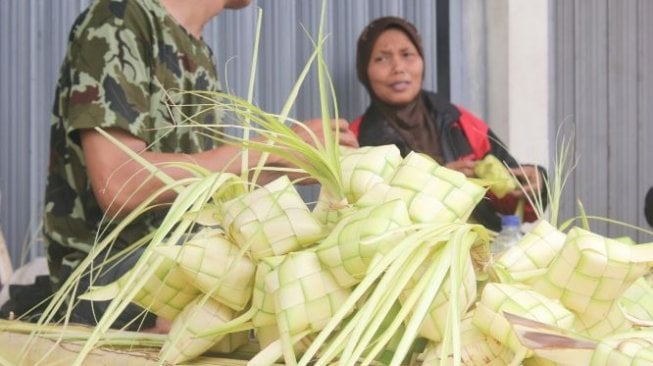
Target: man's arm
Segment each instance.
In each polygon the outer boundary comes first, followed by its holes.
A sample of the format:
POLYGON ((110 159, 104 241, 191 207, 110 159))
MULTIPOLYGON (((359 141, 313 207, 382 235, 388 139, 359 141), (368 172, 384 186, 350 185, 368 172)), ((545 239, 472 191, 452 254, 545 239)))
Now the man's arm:
MULTIPOLYGON (((99 205, 110 216, 123 216, 131 211, 158 189, 163 187, 164 183, 150 173, 139 163, 133 160, 115 144, 103 136, 100 132, 90 129, 84 129, 80 134, 90 182, 99 205)), ((240 154, 243 149, 236 145, 224 145, 214 149, 192 154, 170 153, 159 153, 146 150, 145 142, 123 130, 109 129, 109 133, 120 142, 139 154, 146 160, 154 165, 161 167, 162 171, 175 180, 190 177, 190 173, 183 169, 174 167, 169 163, 192 163, 213 171, 220 171, 236 174, 241 174, 240 154)), ((340 120, 338 124, 340 129, 339 140, 340 146, 357 147, 357 141, 354 135, 349 131, 345 120, 340 120)), ((320 141, 324 141, 321 120, 308 120, 306 124, 320 141)), ((267 161, 267 166, 290 167, 289 163, 278 157, 270 155, 267 161)), ((248 167, 255 166, 261 156, 261 152, 250 149, 248 159, 248 167)), ((157 198, 156 203, 165 203, 172 202, 176 195, 174 191, 169 191, 157 198)), ((280 173, 266 172, 261 177, 260 183, 264 183, 278 177, 280 173)), ((294 129, 304 140, 312 143, 311 138, 303 129, 294 129)))

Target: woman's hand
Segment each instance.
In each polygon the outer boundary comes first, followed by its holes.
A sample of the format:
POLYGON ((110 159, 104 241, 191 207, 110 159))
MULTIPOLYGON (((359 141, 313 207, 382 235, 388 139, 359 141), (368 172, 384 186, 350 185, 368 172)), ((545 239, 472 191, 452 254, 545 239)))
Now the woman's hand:
POLYGON ((521 167, 510 168, 515 177, 519 180, 520 184, 524 189, 520 188, 510 193, 512 195, 516 197, 524 197, 524 190, 528 195, 534 195, 539 194, 542 188, 543 183, 542 178, 536 166, 530 165, 519 166, 521 167))
POLYGON ((474 169, 477 162, 472 160, 466 160, 460 159, 446 164, 445 167, 454 170, 458 171, 462 173, 468 177, 475 177, 474 169))

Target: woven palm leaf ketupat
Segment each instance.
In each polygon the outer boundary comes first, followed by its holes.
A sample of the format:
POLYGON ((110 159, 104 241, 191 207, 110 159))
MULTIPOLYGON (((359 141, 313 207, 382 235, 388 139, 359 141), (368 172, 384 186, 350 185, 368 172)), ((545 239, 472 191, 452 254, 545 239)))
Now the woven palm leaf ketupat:
POLYGON ((507 314, 518 336, 524 345, 530 348, 539 358, 547 360, 553 365, 584 365, 597 366, 620 365, 649 365, 653 363, 653 334, 649 327, 636 331, 628 331, 605 337, 599 340, 590 338, 570 330, 540 323, 511 314, 507 314))
POLYGON ((322 225, 313 216, 305 203, 287 176, 283 176, 260 188, 222 204, 224 218, 223 225, 228 237, 236 243, 239 247, 249 251, 253 259, 257 260, 267 256, 282 255, 313 244, 325 235, 322 225))
MULTIPOLYGON (((512 350, 493 338, 480 331, 472 322, 472 313, 469 313, 461 322, 460 330, 463 347, 460 361, 462 365, 475 365, 504 366, 509 364, 512 360, 514 355, 512 350)), ((442 356, 443 351, 441 342, 429 342, 427 349, 421 357, 424 365, 436 365, 443 364, 450 365, 454 363, 452 355, 445 353, 445 357, 442 356)))
POLYGON ((194 359, 198 357, 216 345, 225 335, 221 335, 213 337, 197 337, 202 331, 208 327, 226 323, 234 318, 235 314, 233 310, 205 295, 200 295, 185 307, 183 311, 175 318, 167 335, 167 339, 161 349, 161 359, 172 364, 176 364, 182 362, 194 359))
POLYGON ((203 228, 181 246, 168 246, 157 248, 155 253, 163 255, 169 259, 176 261, 187 278, 187 282, 224 304, 237 311, 243 310, 251 299, 256 264, 234 244, 228 240, 221 229, 213 228, 203 228))
POLYGON ((636 325, 649 326, 653 325, 653 288, 647 278, 641 277, 634 282, 624 293, 618 300, 619 307, 621 308, 627 318, 636 325))
POLYGON ((530 289, 517 285, 490 283, 485 286, 479 302, 473 312, 473 324, 483 333, 489 335, 511 349, 520 361, 531 356, 532 352, 521 344, 504 314, 506 312, 542 322, 548 324, 556 325, 562 328, 571 328, 575 319, 575 315, 555 300, 546 297, 530 289))
MULTIPOLYGON (((287 253, 277 268, 267 274, 265 281, 266 291, 274 296, 275 302, 275 311, 277 318, 277 323, 282 342, 290 340, 291 336, 307 332, 313 333, 322 329, 339 307, 348 298, 350 291, 339 286, 329 272, 323 268, 316 254, 310 251, 287 253)), ((286 349, 284 355, 287 364, 292 364, 295 359, 294 352, 286 349)))
POLYGON ((368 146, 357 149, 341 149, 340 166, 342 173, 342 186, 346 200, 338 202, 334 197, 330 197, 328 190, 321 189, 313 214, 330 229, 338 222, 341 217, 352 211, 349 203, 354 203, 371 188, 378 183, 387 183, 402 160, 399 150, 395 145, 384 145, 380 146, 368 146))
POLYGON ((551 263, 559 254, 563 246, 567 236, 545 220, 539 220, 531 230, 525 234, 517 244, 509 248, 496 258, 492 265, 492 269, 502 282, 514 282, 531 283, 536 278, 544 273, 551 263))
POLYGON ((577 314, 582 328, 593 336, 602 337, 629 327, 616 303, 618 298, 639 278, 649 271, 653 262, 653 244, 634 245, 601 236, 579 228, 574 228, 569 231, 563 248, 547 269, 546 274, 533 284, 533 288, 551 298, 559 299, 561 303, 577 314))
POLYGON ((382 254, 405 236, 404 228, 408 227, 411 223, 405 203, 401 200, 394 200, 375 206, 371 206, 363 208, 342 218, 332 230, 330 234, 315 247, 315 251, 321 262, 332 274, 337 283, 344 288, 349 288, 357 284, 365 275, 371 262, 377 254, 382 254))
MULTIPOLYGON (((147 262, 144 272, 148 266, 155 266, 154 270, 137 292, 131 301, 145 309, 165 319, 173 320, 183 311, 185 307, 197 297, 201 292, 193 286, 188 286, 188 279, 181 269, 174 261, 167 259, 157 261, 153 258, 147 262)), ((131 270, 119 278, 116 282, 103 286, 92 288, 86 293, 80 296, 80 299, 98 301, 114 299, 119 293, 121 289, 131 283, 133 274, 131 270)))
POLYGON ((346 197, 349 202, 355 202, 371 188, 377 183, 382 182, 388 183, 402 161, 399 149, 394 145, 382 145, 380 146, 366 146, 356 149, 344 150, 341 157, 342 182, 345 192, 346 197))
POLYGON ((476 205, 484 195, 485 189, 467 179, 462 173, 443 167, 426 155, 419 153, 411 152, 404 158, 387 184, 380 183, 375 185, 356 202, 359 206, 365 206, 394 199, 401 199, 406 202, 412 221, 416 223, 434 223, 466 222, 476 205))

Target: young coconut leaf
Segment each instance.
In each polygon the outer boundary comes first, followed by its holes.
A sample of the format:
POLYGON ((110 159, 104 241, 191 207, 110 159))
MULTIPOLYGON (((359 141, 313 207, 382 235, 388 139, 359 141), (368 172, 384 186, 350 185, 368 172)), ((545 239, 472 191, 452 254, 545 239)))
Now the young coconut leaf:
MULTIPOLYGON (((434 342, 438 342, 442 341, 445 335, 447 321, 451 311, 455 311, 461 316, 466 313, 476 300, 477 295, 476 291, 477 289, 476 278, 472 264, 471 258, 468 253, 462 252, 460 258, 463 262, 459 278, 453 278, 453 273, 449 273, 433 301, 419 331, 420 336, 434 342), (451 298, 455 296, 457 297, 456 302, 451 298), (459 290, 453 291, 456 286, 459 290)), ((405 301, 417 282, 421 279, 432 262, 426 262, 418 269, 400 297, 401 302, 405 301)))
MULTIPOLYGON (((446 240, 447 234, 453 229, 449 226, 439 225, 426 230, 418 231, 409 235, 372 263, 367 274, 359 284, 353 289, 351 294, 331 318, 324 328, 315 338, 310 346, 303 355, 299 362, 300 366, 307 365, 327 342, 329 346, 322 350, 316 364, 327 364, 341 353, 344 344, 355 339, 349 336, 357 324, 363 327, 370 323, 357 320, 361 317, 371 317, 376 313, 374 304, 370 297, 366 297, 370 290, 372 294, 380 300, 397 287, 395 300, 403 287, 399 284, 400 278, 396 278, 397 273, 406 274, 406 282, 412 273, 402 266, 412 256, 416 262, 416 266, 420 264, 424 257, 413 255, 417 250, 424 255, 430 250, 424 247, 423 243, 427 238, 437 242, 436 237, 446 240), (361 305, 372 308, 372 310, 359 309, 343 327, 343 321, 358 305, 362 297, 367 300, 361 305), (383 277, 387 279, 381 281, 388 284, 376 284, 383 277), (340 327, 339 331, 335 335, 335 330, 340 327)), ((401 325, 400 319, 395 329, 401 325)))
POLYGON ((118 293, 108 306, 103 317, 99 321, 94 331, 84 345, 75 364, 79 364, 92 349, 102 333, 106 332, 126 306, 142 291, 146 283, 156 277, 155 274, 164 258, 159 256, 150 262, 150 257, 154 253, 153 248, 162 245, 174 245, 182 241, 183 236, 192 228, 194 222, 183 218, 188 211, 197 211, 226 183, 231 181, 235 176, 228 174, 216 173, 191 183, 179 193, 160 226, 153 234, 151 240, 135 265, 122 282, 118 293))

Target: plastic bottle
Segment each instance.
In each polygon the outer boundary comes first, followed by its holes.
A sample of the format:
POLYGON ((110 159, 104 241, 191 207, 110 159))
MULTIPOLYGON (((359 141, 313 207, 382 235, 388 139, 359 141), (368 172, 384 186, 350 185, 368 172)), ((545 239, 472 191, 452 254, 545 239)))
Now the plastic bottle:
POLYGON ((491 247, 492 253, 496 255, 502 253, 519 242, 522 236, 521 229, 521 221, 519 217, 515 215, 504 215, 502 218, 502 228, 493 242, 491 247))

